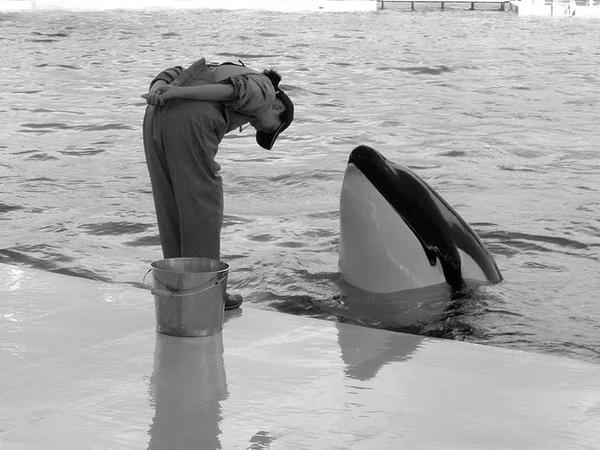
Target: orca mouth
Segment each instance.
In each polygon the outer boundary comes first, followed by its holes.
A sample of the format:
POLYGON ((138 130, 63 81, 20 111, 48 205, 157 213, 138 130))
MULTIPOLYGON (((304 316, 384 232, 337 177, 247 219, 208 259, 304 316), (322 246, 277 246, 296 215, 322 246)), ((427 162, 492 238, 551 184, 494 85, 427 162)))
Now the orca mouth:
POLYGON ((472 257, 477 263, 489 281, 497 282, 503 279, 493 259, 485 246, 469 226, 439 194, 407 167, 389 161, 378 152, 367 146, 358 146, 351 152, 348 162, 360 170, 368 180, 400 216, 420 243, 431 266, 440 262, 446 281, 454 290, 465 287, 461 270, 461 251, 472 257))

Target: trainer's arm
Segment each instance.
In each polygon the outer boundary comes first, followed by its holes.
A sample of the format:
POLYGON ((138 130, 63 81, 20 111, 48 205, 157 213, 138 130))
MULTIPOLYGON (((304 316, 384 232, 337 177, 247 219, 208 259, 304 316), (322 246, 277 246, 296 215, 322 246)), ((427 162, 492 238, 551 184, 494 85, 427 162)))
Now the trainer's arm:
POLYGON ((168 86, 162 96, 166 101, 173 98, 180 98, 199 101, 220 102, 233 100, 234 90, 233 86, 226 84, 208 84, 206 85, 181 87, 173 86, 168 86))
POLYGON ((232 100, 234 96, 234 87, 228 84, 209 84, 205 85, 180 87, 170 85, 158 86, 149 93, 141 96, 146 99, 148 103, 154 105, 158 104, 162 105, 167 101, 173 99, 186 99, 198 101, 219 102, 226 102, 232 100))

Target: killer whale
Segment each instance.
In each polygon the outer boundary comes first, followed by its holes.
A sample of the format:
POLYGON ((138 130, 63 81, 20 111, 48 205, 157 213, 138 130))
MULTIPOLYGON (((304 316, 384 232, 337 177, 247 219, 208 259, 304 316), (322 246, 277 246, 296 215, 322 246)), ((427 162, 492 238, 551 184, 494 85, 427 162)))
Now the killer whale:
POLYGON ((340 213, 339 272, 344 282, 366 292, 386 294, 412 290, 444 284, 455 290, 487 282, 491 283, 502 281, 502 276, 490 252, 472 229, 446 201, 424 181, 407 167, 387 160, 382 154, 367 146, 358 146, 350 154, 344 177, 340 198, 340 213))

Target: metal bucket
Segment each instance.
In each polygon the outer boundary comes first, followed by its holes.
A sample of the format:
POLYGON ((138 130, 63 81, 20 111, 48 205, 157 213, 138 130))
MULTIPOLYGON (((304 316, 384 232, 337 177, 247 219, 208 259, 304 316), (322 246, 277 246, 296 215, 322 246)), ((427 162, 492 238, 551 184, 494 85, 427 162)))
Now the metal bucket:
POLYGON ((172 258, 152 262, 150 271, 153 273, 154 287, 151 291, 155 298, 156 329, 159 333, 173 336, 192 337, 214 335, 222 330, 224 310, 224 297, 226 288, 229 265, 222 262, 206 258, 172 258))

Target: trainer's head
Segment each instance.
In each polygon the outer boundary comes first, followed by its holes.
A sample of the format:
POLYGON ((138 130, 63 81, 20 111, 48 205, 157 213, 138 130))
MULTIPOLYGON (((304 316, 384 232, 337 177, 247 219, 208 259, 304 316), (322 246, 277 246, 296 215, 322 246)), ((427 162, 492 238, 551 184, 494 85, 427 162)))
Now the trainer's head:
POLYGON ((275 90, 276 95, 276 99, 271 108, 266 111, 251 124, 257 129, 256 138, 258 144, 269 151, 273 146, 279 134, 289 127, 293 120, 294 116, 294 106, 291 100, 284 91, 279 88, 279 83, 282 77, 274 70, 266 70, 262 73, 269 78, 275 90))

